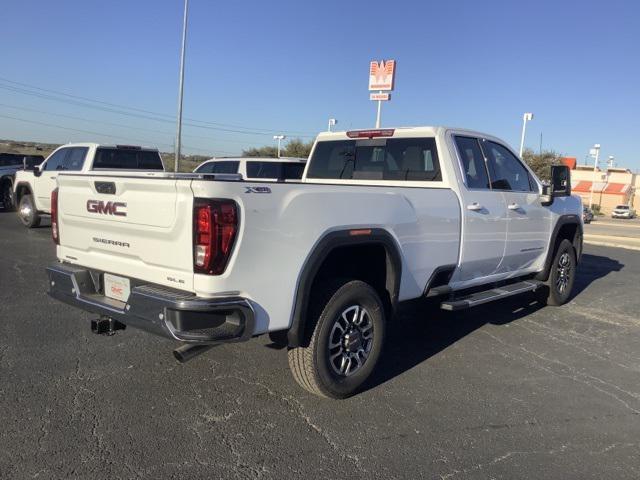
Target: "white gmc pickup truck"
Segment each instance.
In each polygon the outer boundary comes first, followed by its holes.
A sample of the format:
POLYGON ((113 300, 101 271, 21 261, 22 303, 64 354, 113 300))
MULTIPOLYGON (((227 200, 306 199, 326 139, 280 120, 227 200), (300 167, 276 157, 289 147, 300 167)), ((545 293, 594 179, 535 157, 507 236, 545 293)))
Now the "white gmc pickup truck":
POLYGON ((398 302, 423 296, 440 298, 442 309, 457 310, 533 290, 547 304, 560 305, 569 299, 582 246, 581 200, 571 195, 568 168, 552 167, 552 186, 544 186, 503 141, 478 132, 438 127, 423 127, 320 133, 300 182, 244 181, 239 175, 154 173, 121 175, 61 173, 52 200, 52 232, 59 262, 49 267, 50 296, 98 315, 91 328, 98 333, 110 333, 129 325, 185 343, 173 353, 183 362, 220 342, 242 341, 268 332, 273 342, 288 348, 289 363, 297 383, 315 394, 342 399, 357 391, 374 370, 382 352, 387 321, 391 321, 398 302))
POLYGON ((85 174, 93 172, 108 171, 163 171, 164 167, 158 150, 128 145, 105 145, 93 143, 75 143, 64 145, 56 149, 41 163, 16 172, 14 184, 14 195, 15 203, 18 207, 18 215, 24 226, 28 228, 34 228, 40 225, 42 215, 49 215, 51 208, 51 192, 55 189, 58 174, 62 172, 72 172, 85 174))

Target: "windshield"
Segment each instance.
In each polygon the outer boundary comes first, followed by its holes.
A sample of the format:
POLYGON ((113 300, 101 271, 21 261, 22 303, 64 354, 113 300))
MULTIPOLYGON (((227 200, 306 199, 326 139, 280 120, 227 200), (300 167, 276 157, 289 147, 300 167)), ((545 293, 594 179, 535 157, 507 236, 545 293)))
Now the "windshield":
POLYGON ((616 208, 616 209, 621 210, 628 210, 629 208, 629 206, 625 205, 618 205, 616 208))
POLYGON ((437 181, 442 180, 435 139, 431 137, 425 138, 407 138, 323 141, 317 143, 310 161, 309 170, 307 174, 307 178, 330 179, 402 180, 411 181, 437 181))
POLYGON ((131 149, 113 148, 106 148, 102 147, 97 149, 93 165, 94 170, 104 169, 145 170, 156 170, 163 171, 164 169, 159 153, 155 151, 131 149))

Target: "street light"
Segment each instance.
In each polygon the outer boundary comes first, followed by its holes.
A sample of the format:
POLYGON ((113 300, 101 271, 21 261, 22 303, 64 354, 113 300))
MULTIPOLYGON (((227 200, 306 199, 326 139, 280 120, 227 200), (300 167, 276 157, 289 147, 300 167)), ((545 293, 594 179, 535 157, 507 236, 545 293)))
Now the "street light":
POLYGON ((523 118, 523 123, 521 139, 519 155, 522 158, 525 136, 526 129, 526 125, 527 121, 529 121, 533 120, 533 113, 524 113, 523 118))
POLYGON ((277 157, 280 158, 281 154, 281 141, 285 139, 287 137, 284 135, 274 135, 272 139, 277 140, 277 157))
POLYGON ((328 132, 331 132, 332 130, 332 126, 334 126, 338 123, 336 119, 334 118, 330 118, 328 122, 328 132))
POLYGON ((592 208, 593 202, 593 198, 594 186, 596 178, 597 168, 599 158, 599 154, 601 145, 596 143, 590 150, 589 154, 594 158, 594 165, 591 186, 589 202, 589 208, 592 208))
POLYGON ((175 164, 174 169, 177 173, 181 152, 181 137, 182 121, 183 99, 184 68, 187 28, 188 6, 188 0, 185 0, 184 5, 183 27, 181 52, 180 67, 179 92, 178 107, 177 129, 176 136, 175 164))

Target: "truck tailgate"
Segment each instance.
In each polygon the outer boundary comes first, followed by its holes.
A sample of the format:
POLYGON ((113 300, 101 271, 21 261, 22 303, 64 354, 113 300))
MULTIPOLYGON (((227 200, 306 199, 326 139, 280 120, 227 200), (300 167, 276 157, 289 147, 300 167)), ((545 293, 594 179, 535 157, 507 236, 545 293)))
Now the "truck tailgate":
POLYGON ((58 177, 59 194, 58 201, 58 217, 60 232, 59 258, 65 261, 100 270, 191 291, 193 287, 192 215, 193 196, 190 186, 192 180, 167 177, 156 177, 152 179, 146 176, 64 175, 58 177))

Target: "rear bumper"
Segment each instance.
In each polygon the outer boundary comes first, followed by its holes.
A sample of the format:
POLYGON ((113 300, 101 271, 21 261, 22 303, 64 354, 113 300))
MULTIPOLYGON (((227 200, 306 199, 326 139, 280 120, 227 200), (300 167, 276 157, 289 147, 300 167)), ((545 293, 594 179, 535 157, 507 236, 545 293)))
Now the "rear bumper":
POLYGON ((49 280, 49 295, 58 300, 84 310, 111 318, 126 325, 144 330, 158 335, 188 343, 212 343, 245 341, 253 336, 255 321, 254 311, 249 301, 241 297, 209 298, 198 297, 193 294, 149 284, 132 285, 131 292, 127 302, 121 302, 105 296, 101 293, 102 273, 73 265, 57 263, 47 268, 47 273, 49 280))

